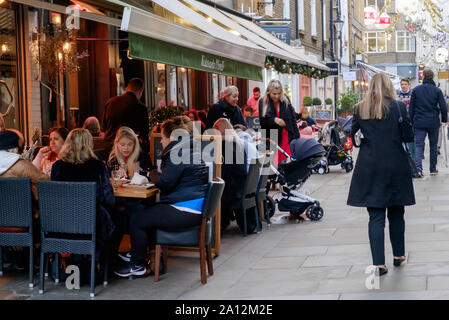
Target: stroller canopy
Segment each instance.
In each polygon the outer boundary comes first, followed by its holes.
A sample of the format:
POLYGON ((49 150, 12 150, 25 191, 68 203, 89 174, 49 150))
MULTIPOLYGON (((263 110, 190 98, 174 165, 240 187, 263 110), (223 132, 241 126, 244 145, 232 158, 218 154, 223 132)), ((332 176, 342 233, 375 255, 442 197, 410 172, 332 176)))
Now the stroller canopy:
POLYGON ((300 161, 309 157, 320 154, 324 153, 325 151, 322 145, 313 139, 301 138, 292 140, 290 144, 290 148, 292 153, 292 158, 296 159, 296 161, 300 161))

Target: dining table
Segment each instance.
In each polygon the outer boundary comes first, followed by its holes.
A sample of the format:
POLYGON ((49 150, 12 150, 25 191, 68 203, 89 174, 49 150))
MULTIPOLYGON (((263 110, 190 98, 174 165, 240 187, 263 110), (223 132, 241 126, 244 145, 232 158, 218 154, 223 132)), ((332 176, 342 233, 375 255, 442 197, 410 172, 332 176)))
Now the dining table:
MULTIPOLYGON (((117 197, 123 198, 127 198, 146 199, 156 195, 157 199, 159 195, 159 189, 154 186, 149 187, 133 186, 123 186, 123 185, 114 190, 114 196, 117 197)), ((155 200, 158 201, 158 199, 155 200)))

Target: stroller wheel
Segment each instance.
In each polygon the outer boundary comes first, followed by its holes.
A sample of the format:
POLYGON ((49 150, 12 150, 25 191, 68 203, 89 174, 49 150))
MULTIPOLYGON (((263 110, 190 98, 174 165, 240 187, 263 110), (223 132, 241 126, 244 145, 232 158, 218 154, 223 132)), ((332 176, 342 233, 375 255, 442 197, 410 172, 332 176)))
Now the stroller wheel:
POLYGON ((268 213, 270 218, 274 215, 276 207, 275 202, 272 198, 273 197, 267 196, 266 205, 267 203, 267 213, 268 213))
POLYGON ((351 172, 353 169, 353 165, 352 163, 348 163, 345 165, 345 169, 347 173, 351 172))
POLYGON ((313 206, 309 206, 306 210, 306 215, 309 219, 313 221, 317 221, 321 219, 322 218, 324 214, 324 210, 319 206, 311 205, 313 206))
POLYGON ((322 174, 320 175, 325 174, 325 168, 321 167, 317 170, 317 173, 322 174))

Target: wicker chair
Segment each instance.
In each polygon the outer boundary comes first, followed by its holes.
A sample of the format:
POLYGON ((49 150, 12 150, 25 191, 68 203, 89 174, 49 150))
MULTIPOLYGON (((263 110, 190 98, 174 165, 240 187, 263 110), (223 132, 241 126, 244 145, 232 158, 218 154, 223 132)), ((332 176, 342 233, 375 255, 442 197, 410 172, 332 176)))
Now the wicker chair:
MULTIPOLYGON (((271 164, 271 159, 269 154, 267 154, 264 160, 263 167, 262 165, 264 173, 260 175, 256 193, 256 201, 258 208, 259 214, 261 211, 261 202, 264 209, 263 211, 265 216, 266 223, 269 228, 271 223, 270 220, 270 213, 267 207, 267 184, 269 176, 269 172, 271 164)), ((259 216, 258 222, 260 222, 260 214, 259 216)))
POLYGON ((261 231, 262 227, 260 222, 259 211, 259 207, 256 202, 256 196, 260 173, 261 163, 259 157, 255 162, 250 164, 247 177, 245 182, 244 191, 240 204, 241 212, 243 216, 243 236, 247 236, 247 218, 246 213, 248 209, 255 208, 255 217, 257 225, 257 232, 261 231))
MULTIPOLYGON (((43 295, 44 289, 44 263, 46 262, 45 255, 49 253, 56 253, 56 279, 59 279, 59 253, 84 254, 91 255, 91 265, 90 296, 94 298, 95 292, 95 268, 96 236, 96 182, 68 182, 38 181, 38 187, 41 230, 41 243, 40 278, 39 293, 43 295)), ((106 262, 105 279, 105 283, 107 283, 107 260, 106 262)))
POLYGON ((215 217, 225 185, 224 180, 215 177, 214 181, 210 182, 206 194, 202 210, 203 219, 199 226, 174 231, 156 230, 156 244, 155 267, 154 282, 159 281, 161 247, 164 246, 163 265, 165 274, 167 269, 168 246, 199 247, 200 253, 200 261, 201 281, 203 284, 207 283, 206 270, 206 259, 209 274, 213 276, 213 268, 211 248, 212 230, 212 225, 211 220, 215 217))
POLYGON ((33 288, 34 284, 33 267, 33 227, 31 186, 31 182, 30 178, 0 178, 0 227, 7 227, 0 230, 0 277, 3 273, 2 253, 1 246, 8 247, 14 246, 28 247, 30 260, 29 263, 29 287, 33 288))

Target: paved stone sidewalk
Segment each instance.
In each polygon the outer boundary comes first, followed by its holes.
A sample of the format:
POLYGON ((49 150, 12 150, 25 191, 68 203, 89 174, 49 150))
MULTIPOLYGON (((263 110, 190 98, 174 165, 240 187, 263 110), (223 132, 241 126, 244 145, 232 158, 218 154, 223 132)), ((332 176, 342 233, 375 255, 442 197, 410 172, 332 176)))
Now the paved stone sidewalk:
MULTIPOLYGON (((449 169, 442 166, 440 157, 439 176, 427 176, 414 182, 417 205, 406 208, 406 252, 408 259, 406 266, 398 268, 392 266, 391 248, 386 229, 386 243, 388 274, 380 279, 380 290, 368 290, 365 286, 365 269, 371 262, 367 229, 368 215, 364 209, 349 207, 345 205, 351 176, 338 167, 331 167, 331 173, 326 175, 313 174, 306 185, 313 197, 320 200, 325 211, 325 217, 319 222, 290 223, 273 225, 267 230, 264 223, 264 232, 243 238, 235 225, 222 237, 222 254, 214 260, 215 275, 209 277, 206 286, 200 283, 199 262, 195 254, 175 252, 170 254, 168 274, 162 275, 159 283, 154 283, 152 277, 132 280, 112 279, 107 287, 97 286, 95 299, 310 299, 449 299, 449 169)), ((63 284, 56 285, 46 280, 46 293, 39 296, 37 288, 27 289, 27 274, 7 274, 0 278, 0 299, 89 299, 88 287, 84 286, 79 291, 68 291, 63 284)))

